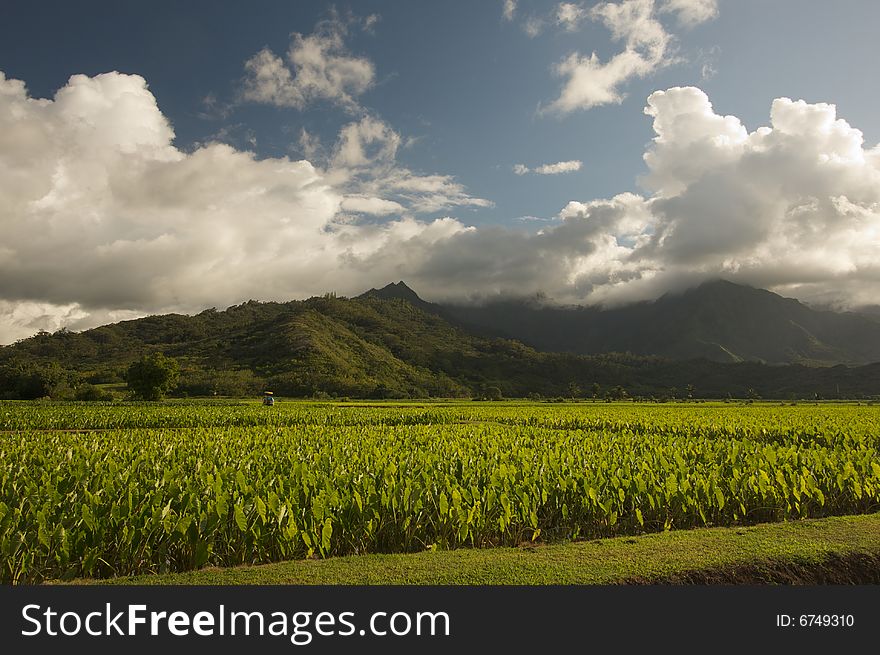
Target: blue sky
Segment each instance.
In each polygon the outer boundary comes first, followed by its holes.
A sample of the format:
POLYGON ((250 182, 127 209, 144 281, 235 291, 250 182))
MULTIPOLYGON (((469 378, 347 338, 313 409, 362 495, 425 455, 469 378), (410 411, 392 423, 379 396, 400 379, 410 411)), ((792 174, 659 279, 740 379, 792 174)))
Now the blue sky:
POLYGON ((593 23, 571 33, 552 24, 530 39, 520 24, 527 16, 551 17, 558 3, 521 1, 513 21, 503 21, 501 2, 362 1, 357 3, 277 2, 15 3, 0 28, 0 66, 8 76, 24 80, 33 96, 50 97, 75 73, 96 74, 114 70, 143 75, 175 130, 180 148, 218 137, 263 156, 302 155, 296 139, 302 126, 330 141, 351 116, 326 101, 304 110, 237 104, 225 115, 208 115, 203 100, 212 95, 221 103, 234 103, 245 60, 265 46, 283 54, 293 32, 308 34, 333 10, 381 16, 372 33, 353 30, 348 41, 351 52, 375 62, 377 84, 360 98, 363 105, 415 142, 400 159, 417 170, 455 175, 473 194, 492 200, 496 206, 467 214, 468 222, 507 222, 519 216, 553 217, 569 199, 605 198, 626 190, 638 191, 637 177, 645 172, 641 156, 653 133, 642 111, 648 94, 657 89, 694 84, 707 92, 719 113, 738 115, 749 128, 766 124, 770 101, 781 96, 837 104, 839 113, 861 129, 872 144, 880 139, 876 110, 880 87, 853 82, 873 79, 878 51, 871 27, 880 23, 880 4, 868 1, 831 3, 807 0, 740 0, 720 3, 718 17, 687 30, 672 24, 682 62, 625 85, 625 102, 560 116, 539 116, 536 109, 557 95, 561 80, 551 74, 551 66, 574 50, 593 51, 606 58, 619 49, 607 30, 593 23), (583 160, 584 168, 571 174, 520 179, 511 174, 514 163, 538 164, 569 160, 583 160), (712 79, 703 78, 704 63, 715 69, 712 79))
MULTIPOLYGON (((188 168, 192 178, 218 185, 218 166, 235 180, 251 180, 253 195, 268 187, 257 163, 309 161, 314 179, 299 169, 271 188, 289 185, 290 204, 254 205, 253 212, 196 218, 207 202, 139 175, 108 182, 88 199, 41 187, 19 213, 0 214, 9 226, 57 226, 85 206, 106 208, 78 231, 100 265, 64 255, 76 246, 61 229, 44 231, 52 245, 37 253, 10 240, 0 292, 0 342, 63 324, 78 327, 154 311, 187 311, 254 298, 283 299, 336 288, 346 294, 405 275, 425 295, 438 299, 466 299, 543 291, 564 302, 611 303, 645 298, 717 275, 784 291, 810 301, 848 306, 877 302, 872 293, 845 291, 855 281, 871 284, 877 272, 851 244, 875 242, 875 199, 862 191, 875 173, 873 156, 856 172, 824 169, 818 194, 783 179, 752 197, 755 154, 769 150, 755 130, 771 124, 771 106, 777 98, 807 101, 794 107, 801 142, 770 143, 790 166, 804 168, 803 185, 818 184, 802 154, 851 147, 829 141, 810 107, 825 107, 864 136, 863 156, 880 140, 875 64, 880 54, 872 29, 880 22, 880 3, 868 1, 750 0, 620 0, 610 3, 582 2, 365 0, 357 3, 295 2, 9 2, 0 27, 0 72, 26 86, 19 99, 51 98, 69 86, 76 122, 96 120, 95 92, 114 104, 91 139, 131 153, 188 168), (186 240, 188 231, 223 234, 252 221, 307 248, 294 262, 256 244, 237 250, 218 237, 211 252, 186 240), (705 204, 710 194, 739 199, 764 222, 724 232, 731 218, 705 204), (867 214, 821 246, 805 240, 834 224, 827 207, 841 215, 867 214), (786 231, 805 235, 781 271, 773 240, 786 231), (125 145, 128 124, 160 132, 169 124, 175 137, 125 145), (219 262, 239 262, 247 282, 208 283, 219 262), (85 285, 96 276, 130 282, 87 293, 58 280, 66 276, 85 285), (728 135, 739 153, 702 150, 727 131, 722 115, 739 122, 728 135), (72 75, 89 80, 116 71, 99 90, 68 84, 72 75), (308 87, 300 59, 317 53, 316 83, 308 87), (158 249, 165 257, 190 264, 174 273, 156 268, 158 249), (688 90, 658 98, 652 116, 644 112, 652 93, 678 87, 688 90), (134 109, 120 102, 126 83, 145 104, 134 109), (688 161, 703 161, 705 175, 677 174, 688 161), (24 263, 28 254, 63 262, 46 268, 24 263), (163 201, 147 208, 138 205, 147 188, 163 201), (665 120, 671 126, 663 145, 652 142, 665 120), (274 64, 286 78, 257 81, 274 64), (106 253, 121 244, 132 251, 117 259, 106 253), (273 279, 248 275, 255 264, 273 279), (657 156, 653 169, 642 159, 646 152, 657 156), (708 245, 720 233, 727 249, 708 245), (316 235, 333 233, 332 244, 316 235)), ((49 187, 78 168, 113 162, 77 141, 76 148, 53 148, 43 158, 49 187)), ((52 118, 36 113, 30 119, 56 136, 77 128, 56 97, 52 118)), ((11 171, 28 171, 21 153, 40 146, 0 143, 0 161, 11 171)), ((9 123, 1 128, 31 134, 9 123)))

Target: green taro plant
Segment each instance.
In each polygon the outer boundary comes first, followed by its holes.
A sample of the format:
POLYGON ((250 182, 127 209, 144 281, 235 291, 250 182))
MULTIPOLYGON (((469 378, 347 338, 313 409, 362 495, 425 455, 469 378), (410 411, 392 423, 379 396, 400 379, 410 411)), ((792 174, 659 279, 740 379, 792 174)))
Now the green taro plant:
POLYGON ((373 552, 407 552, 435 548, 482 547, 793 519, 877 511, 880 504, 880 407, 843 405, 793 406, 701 404, 592 404, 502 403, 400 404, 279 402, 269 413, 256 402, 64 403, 0 402, 0 580, 11 584, 80 576, 101 577, 373 552))

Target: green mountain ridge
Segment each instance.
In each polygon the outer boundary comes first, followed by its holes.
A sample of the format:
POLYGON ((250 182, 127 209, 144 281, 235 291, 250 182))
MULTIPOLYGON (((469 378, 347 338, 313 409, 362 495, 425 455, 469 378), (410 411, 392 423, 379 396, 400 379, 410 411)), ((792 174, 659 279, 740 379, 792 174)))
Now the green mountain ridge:
MULTIPOLYGON (((726 352, 727 361, 750 358, 735 333, 714 335, 705 326, 724 325, 727 314, 703 309, 690 316, 680 308, 667 322, 682 321, 677 341, 665 342, 656 334, 645 348, 663 351, 664 357, 626 352, 587 354, 543 351, 520 341, 493 336, 485 324, 473 326, 474 311, 426 303, 402 282, 348 299, 332 295, 282 303, 249 301, 223 310, 209 309, 193 316, 170 314, 122 322, 79 332, 42 333, 0 349, 0 397, 63 397, 85 384, 121 383, 128 365, 145 354, 158 351, 179 361, 182 375, 176 395, 253 395, 269 387, 279 395, 381 398, 468 397, 495 386, 507 397, 592 395, 597 384, 599 396, 685 396, 687 387, 695 397, 756 396, 780 398, 871 397, 880 394, 880 365, 812 367, 798 363, 777 367, 754 361, 716 362, 718 352, 726 352), (675 352, 688 359, 674 360, 675 352)), ((577 325, 593 312, 533 306, 524 310, 520 302, 519 320, 504 324, 527 336, 543 320, 551 334, 562 334, 560 328, 547 322, 556 318, 564 325, 577 325)), ((807 316, 779 333, 779 341, 800 358, 808 343, 811 353, 835 354, 807 316), (801 340, 784 344, 789 333, 802 335, 801 340)), ((626 320, 638 320, 651 306, 624 308, 605 320, 626 336, 626 320)), ((573 333, 568 344, 591 334, 588 329, 573 333)), ((509 301, 502 309, 510 313, 516 305, 509 301)))

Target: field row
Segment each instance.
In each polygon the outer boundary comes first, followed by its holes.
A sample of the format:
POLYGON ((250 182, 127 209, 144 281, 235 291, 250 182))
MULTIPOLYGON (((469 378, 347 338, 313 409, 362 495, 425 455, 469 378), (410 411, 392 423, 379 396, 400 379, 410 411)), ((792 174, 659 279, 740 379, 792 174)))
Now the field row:
POLYGON ((514 426, 562 429, 629 430, 656 433, 713 435, 724 438, 760 438, 831 443, 868 438, 880 442, 880 406, 759 404, 742 406, 720 403, 665 404, 601 403, 485 403, 465 402, 391 405, 387 404, 281 402, 270 409, 253 402, 172 401, 159 403, 0 402, 0 432, 46 430, 101 430, 331 426, 443 425, 469 423, 497 423, 514 426))

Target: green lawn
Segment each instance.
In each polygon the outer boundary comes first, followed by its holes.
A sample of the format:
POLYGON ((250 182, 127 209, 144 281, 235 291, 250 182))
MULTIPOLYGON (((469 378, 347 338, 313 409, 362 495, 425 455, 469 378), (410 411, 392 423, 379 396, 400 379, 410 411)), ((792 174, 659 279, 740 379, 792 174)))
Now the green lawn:
POLYGON ((471 585, 494 584, 613 584, 631 582, 707 581, 712 582, 876 582, 880 573, 880 514, 872 514, 759 525, 754 527, 698 529, 552 545, 515 548, 469 549, 402 554, 337 557, 324 560, 300 560, 267 565, 204 569, 185 573, 140 576, 105 580, 80 580, 76 583, 127 584, 199 584, 222 585, 251 584, 460 584, 471 585))

